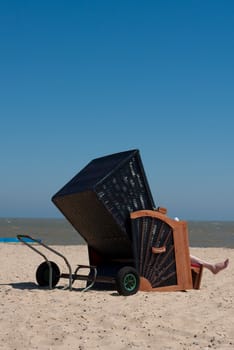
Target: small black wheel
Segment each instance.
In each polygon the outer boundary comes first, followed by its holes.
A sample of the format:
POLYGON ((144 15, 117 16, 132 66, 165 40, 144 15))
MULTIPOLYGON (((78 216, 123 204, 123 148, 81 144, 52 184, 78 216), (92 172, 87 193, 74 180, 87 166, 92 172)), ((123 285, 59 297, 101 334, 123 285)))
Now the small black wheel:
MULTIPOLYGON (((49 277, 50 273, 49 264, 45 261, 39 265, 36 272, 36 279, 39 286, 44 287, 49 287, 49 277)), ((59 268, 56 263, 55 263, 51 261, 50 262, 52 270, 52 287, 55 287, 58 282, 60 278, 60 272, 59 268)))
POLYGON ((137 293, 139 286, 140 280, 139 275, 135 268, 127 266, 120 269, 117 274, 116 280, 116 284, 117 290, 120 295, 128 296, 137 293))

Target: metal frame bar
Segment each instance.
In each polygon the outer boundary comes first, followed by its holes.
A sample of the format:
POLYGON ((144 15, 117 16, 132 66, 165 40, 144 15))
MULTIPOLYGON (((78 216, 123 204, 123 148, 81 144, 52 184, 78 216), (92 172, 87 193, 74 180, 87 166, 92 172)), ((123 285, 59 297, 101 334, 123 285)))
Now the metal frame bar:
POLYGON ((27 235, 17 235, 17 237, 19 240, 20 241, 31 249, 43 257, 47 263, 49 267, 49 288, 52 289, 52 269, 50 261, 48 260, 46 256, 33 246, 24 240, 24 238, 26 238, 32 240, 32 241, 37 243, 55 254, 61 257, 65 262, 68 268, 69 272, 69 286, 68 286, 71 291, 72 289, 72 271, 71 266, 65 256, 60 253, 59 252, 43 243, 39 240, 31 237, 27 235))
POLYGON ((43 243, 39 240, 27 235, 17 235, 18 240, 31 249, 35 252, 42 256, 47 263, 49 267, 49 289, 52 289, 52 272, 53 274, 51 263, 45 255, 34 246, 30 244, 34 242, 45 248, 50 251, 62 258, 65 262, 68 268, 69 273, 61 273, 59 278, 69 279, 69 284, 62 289, 67 289, 72 290, 72 286, 75 280, 84 280, 91 283, 81 290, 86 291, 93 287, 95 282, 108 283, 115 283, 115 278, 109 276, 107 277, 101 276, 97 276, 97 270, 96 266, 86 265, 77 265, 73 275, 72 271, 71 266, 65 256, 60 253, 59 252, 43 243), (88 269, 93 272, 93 276, 91 277, 87 275, 78 274, 79 269, 88 269), (31 242, 26 241, 23 239, 30 239, 31 242))

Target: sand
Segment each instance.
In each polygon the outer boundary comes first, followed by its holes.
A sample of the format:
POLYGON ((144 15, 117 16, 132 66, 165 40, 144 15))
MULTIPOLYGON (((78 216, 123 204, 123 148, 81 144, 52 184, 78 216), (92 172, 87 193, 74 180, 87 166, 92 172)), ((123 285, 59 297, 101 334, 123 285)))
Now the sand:
MULTIPOLYGON (((120 296, 114 291, 94 291, 80 292, 83 282, 75 281, 73 292, 62 288, 68 281, 64 279, 60 280, 58 285, 54 290, 43 289, 38 287, 35 280, 35 270, 42 261, 41 257, 22 244, 0 244, 0 264, 1 268, 0 279, 0 349, 9 350, 55 350, 122 349, 171 349, 175 350, 188 349, 234 349, 234 310, 233 306, 234 258, 234 250, 221 248, 191 248, 191 253, 215 262, 221 260, 225 257, 230 257, 230 264, 226 270, 215 276, 205 269, 202 280, 201 289, 182 292, 161 293, 157 292, 139 292, 135 295, 126 297, 120 296)), ((88 263, 86 246, 58 246, 57 249, 67 257, 73 268, 78 264, 88 263)), ((62 259, 53 256, 53 260, 58 262, 62 272, 67 272, 62 259)))

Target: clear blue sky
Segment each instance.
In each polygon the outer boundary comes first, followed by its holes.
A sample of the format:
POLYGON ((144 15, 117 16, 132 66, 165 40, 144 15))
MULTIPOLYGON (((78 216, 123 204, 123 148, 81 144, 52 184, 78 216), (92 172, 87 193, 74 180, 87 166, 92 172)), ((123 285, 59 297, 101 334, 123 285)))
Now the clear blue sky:
POLYGON ((1 0, 0 5, 0 113, 1 127, 0 148, 1 160, 0 185, 0 217, 61 217, 51 202, 51 196, 56 192, 91 160, 104 155, 135 148, 139 148, 156 205, 167 206, 169 216, 177 216, 186 220, 234 220, 234 24, 234 1, 209 0, 168 0, 147 1, 127 0, 25 1, 1 0))

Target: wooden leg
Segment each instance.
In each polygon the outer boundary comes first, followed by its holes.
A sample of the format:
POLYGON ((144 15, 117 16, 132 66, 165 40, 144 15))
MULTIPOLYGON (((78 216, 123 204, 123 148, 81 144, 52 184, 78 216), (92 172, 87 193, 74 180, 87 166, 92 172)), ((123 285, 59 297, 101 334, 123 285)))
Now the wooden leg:
POLYGON ((191 269, 193 285, 193 289, 200 289, 202 274, 203 270, 203 266, 201 265, 191 265, 191 269))

